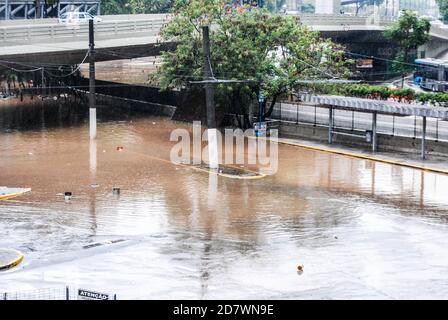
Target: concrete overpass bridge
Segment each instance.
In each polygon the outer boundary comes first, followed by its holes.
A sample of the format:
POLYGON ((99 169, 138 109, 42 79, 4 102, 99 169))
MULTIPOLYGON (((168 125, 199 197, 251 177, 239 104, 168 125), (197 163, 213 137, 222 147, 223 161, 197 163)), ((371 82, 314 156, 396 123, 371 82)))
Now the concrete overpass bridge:
MULTIPOLYGON (((88 24, 74 25, 69 26, 58 23, 58 19, 44 19, 40 20, 20 20, 4 21, 0 23, 0 62, 16 62, 35 66, 49 64, 78 64, 85 58, 88 48, 88 24)), ((154 14, 150 15, 133 15, 103 16, 103 21, 95 25, 96 61, 104 61, 158 55, 161 50, 170 49, 171 43, 161 43, 159 33, 162 26, 167 22, 168 16, 163 14, 154 14)))
MULTIPOLYGON (((21 20, 3 21, 0 25, 0 60, 24 63, 29 63, 33 65, 49 63, 60 64, 77 64, 81 62, 86 54, 88 46, 88 24, 67 26, 58 23, 57 19, 43 19, 39 20, 21 20)), ((139 15, 126 15, 102 16, 103 21, 95 25, 95 33, 97 53, 97 61, 104 61, 157 55, 174 44, 160 43, 159 33, 162 26, 169 20, 170 16, 165 14, 141 14, 139 15)), ((359 17, 325 14, 300 15, 302 23, 323 34, 332 38, 336 41, 348 45, 349 49, 359 53, 388 59, 394 56, 394 45, 386 41, 382 35, 384 29, 393 20, 375 16, 359 17)), ((448 50, 448 29, 441 25, 433 24, 431 30, 432 39, 426 50, 426 57, 436 57, 448 50)))

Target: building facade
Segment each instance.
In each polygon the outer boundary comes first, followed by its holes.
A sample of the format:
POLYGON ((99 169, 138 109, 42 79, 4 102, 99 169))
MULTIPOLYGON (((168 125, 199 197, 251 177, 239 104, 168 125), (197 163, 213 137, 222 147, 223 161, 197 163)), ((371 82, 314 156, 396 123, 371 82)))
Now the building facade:
POLYGON ((286 0, 285 3, 288 11, 296 11, 300 13, 333 14, 338 14, 342 12, 349 14, 369 15, 377 12, 383 16, 398 16, 400 11, 407 9, 416 11, 421 15, 427 15, 435 18, 439 18, 439 9, 436 0, 383 0, 381 4, 375 10, 375 6, 371 5, 362 5, 363 1, 351 0, 286 0))

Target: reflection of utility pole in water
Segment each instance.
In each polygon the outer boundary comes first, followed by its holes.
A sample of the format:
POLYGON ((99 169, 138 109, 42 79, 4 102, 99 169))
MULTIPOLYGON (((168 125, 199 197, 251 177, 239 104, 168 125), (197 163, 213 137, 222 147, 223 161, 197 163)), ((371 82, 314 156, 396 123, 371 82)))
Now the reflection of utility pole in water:
POLYGON ((96 210, 96 189, 97 185, 96 182, 97 160, 97 143, 96 139, 90 139, 89 146, 89 158, 90 180, 90 184, 91 182, 89 193, 90 203, 89 208, 90 206, 90 213, 92 221, 92 227, 93 234, 96 234, 97 227, 96 210))
POLYGON ((96 194, 95 190, 90 190, 89 195, 89 209, 91 217, 91 223, 92 235, 96 235, 97 228, 96 209, 96 194))
POLYGON ((208 210, 214 212, 216 211, 217 196, 218 182, 218 175, 213 173, 209 173, 209 177, 208 196, 208 210))
POLYGON ((204 246, 204 249, 203 254, 201 257, 200 277, 201 287, 201 298, 205 297, 207 292, 211 269, 210 271, 210 258, 212 246, 211 242, 212 240, 212 231, 206 231, 208 232, 205 240, 206 242, 204 246))
POLYGON ((96 178, 97 158, 97 147, 96 140, 91 139, 90 141, 89 150, 89 164, 90 172, 92 180, 91 179, 92 183, 94 183, 96 178))
MULTIPOLYGON (((207 118, 208 151, 209 153, 209 167, 212 169, 218 169, 219 165, 218 160, 218 148, 217 135, 216 122, 214 102, 214 89, 212 83, 207 82, 205 85, 206 100, 207 118)), ((204 80, 212 80, 213 76, 211 67, 210 52, 209 26, 202 26, 203 34, 203 39, 204 61, 204 80)))
POLYGON ((96 139, 96 116, 95 95, 95 61, 94 38, 94 22, 92 18, 89 22, 89 131, 90 139, 96 139))
POLYGON ((424 197, 425 179, 424 172, 422 169, 421 173, 420 190, 420 199, 419 204, 421 208, 424 206, 424 197))

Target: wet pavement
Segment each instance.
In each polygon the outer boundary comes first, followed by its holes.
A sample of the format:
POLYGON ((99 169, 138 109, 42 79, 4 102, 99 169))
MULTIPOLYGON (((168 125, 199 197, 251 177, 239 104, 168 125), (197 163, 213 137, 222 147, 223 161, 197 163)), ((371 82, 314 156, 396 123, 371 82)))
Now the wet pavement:
POLYGON ((330 299, 385 298, 389 299, 444 298, 448 296, 448 239, 447 198, 448 176, 279 144, 279 171, 274 175, 256 180, 236 180, 209 174, 173 164, 168 160, 173 143, 169 141, 171 130, 178 128, 190 129, 191 125, 117 109, 99 109, 98 139, 94 145, 89 143, 86 116, 89 111, 79 107, 17 111, 17 106, 1 108, 0 135, 0 185, 32 188, 32 192, 18 198, 0 202, 0 247, 17 249, 25 253, 25 259, 17 268, 0 273, 0 292, 77 285, 87 289, 117 293, 118 299, 330 299), (64 199, 65 191, 74 193, 70 201, 64 199), (113 186, 121 189, 120 196, 112 194, 113 186), (304 273, 297 274, 298 264, 304 264, 304 273))

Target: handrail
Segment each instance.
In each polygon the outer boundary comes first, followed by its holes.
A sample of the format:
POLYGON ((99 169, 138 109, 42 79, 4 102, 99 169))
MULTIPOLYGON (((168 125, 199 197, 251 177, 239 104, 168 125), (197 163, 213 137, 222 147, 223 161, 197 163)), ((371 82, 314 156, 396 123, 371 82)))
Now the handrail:
MULTIPOLYGON (((17 40, 24 40, 32 42, 33 41, 38 41, 44 38, 56 39, 73 38, 81 38, 88 37, 88 24, 71 25, 53 24, 50 25, 15 26, 0 27, 0 40, 13 42, 17 40)), ((129 20, 119 21, 106 21, 95 24, 95 32, 98 38, 109 37, 122 34, 139 33, 146 33, 157 34, 161 28, 168 20, 157 18, 159 19, 147 20, 137 20, 133 21, 129 20)))

